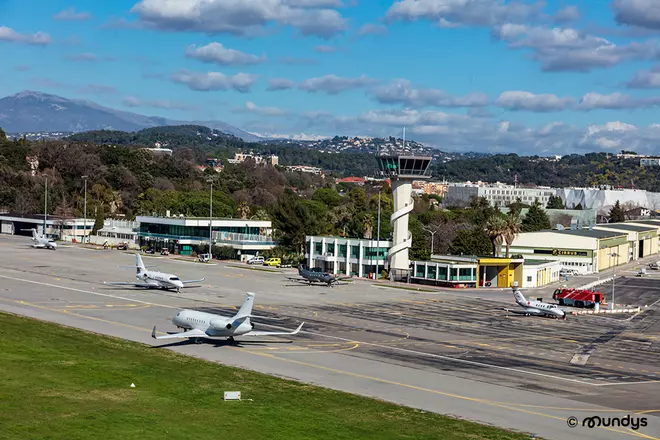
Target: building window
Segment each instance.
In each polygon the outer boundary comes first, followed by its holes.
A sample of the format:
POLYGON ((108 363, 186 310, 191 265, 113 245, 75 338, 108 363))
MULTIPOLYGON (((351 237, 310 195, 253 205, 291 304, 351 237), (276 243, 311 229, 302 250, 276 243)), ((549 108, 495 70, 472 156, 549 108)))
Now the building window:
POLYGON ((532 282, 532 277, 531 276, 527 276, 527 282, 532 282))
POLYGON ((447 280, 447 275, 448 271, 447 266, 438 266, 438 270, 437 279, 442 280, 447 280))
POLYGON ((415 276, 420 278, 424 278, 425 276, 425 265, 423 264, 416 264, 416 269, 415 276))
POLYGON ((322 252, 322 243, 320 242, 316 242, 318 243, 314 243, 314 253, 318 255, 320 255, 322 252))
POLYGON ((436 279, 437 270, 437 266, 435 265, 430 265, 432 266, 428 266, 428 273, 427 278, 430 279, 436 279))
POLYGON ((360 250, 359 246, 354 245, 352 246, 351 247, 351 252, 350 257, 353 258, 358 259, 360 250))
POLYGON ((342 257, 346 257, 347 253, 347 245, 345 244, 342 244, 338 245, 338 256, 342 257))
POLYGON ((459 270, 459 274, 458 279, 461 281, 472 281, 474 280, 472 272, 472 268, 460 268, 459 270))

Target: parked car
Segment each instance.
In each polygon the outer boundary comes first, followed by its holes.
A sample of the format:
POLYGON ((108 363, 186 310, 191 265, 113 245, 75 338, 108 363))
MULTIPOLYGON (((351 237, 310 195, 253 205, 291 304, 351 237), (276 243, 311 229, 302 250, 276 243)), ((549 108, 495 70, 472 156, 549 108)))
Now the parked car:
POLYGON ((169 255, 169 250, 167 249, 162 249, 161 251, 161 255, 165 256, 169 255))
POLYGON ((128 243, 121 243, 117 245, 116 249, 119 250, 128 250, 128 243))
POLYGON ((247 264, 256 264, 260 265, 264 264, 264 257, 262 256, 256 256, 258 257, 254 257, 248 260, 247 259, 247 264))
POLYGON ((200 254, 198 257, 199 261, 202 262, 209 262, 210 260, 210 255, 208 254, 200 254))
POLYGON ((263 264, 267 266, 276 267, 280 266, 281 264, 281 259, 279 258, 268 258, 263 264))
POLYGON ((145 253, 148 254, 155 254, 155 250, 153 248, 149 248, 145 250, 145 253))

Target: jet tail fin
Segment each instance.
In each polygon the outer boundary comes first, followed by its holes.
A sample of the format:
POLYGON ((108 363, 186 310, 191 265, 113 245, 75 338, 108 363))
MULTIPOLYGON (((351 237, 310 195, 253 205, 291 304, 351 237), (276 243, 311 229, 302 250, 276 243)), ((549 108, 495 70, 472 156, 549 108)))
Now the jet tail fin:
POLYGON ((135 255, 136 257, 136 261, 137 273, 140 273, 146 271, 146 268, 139 253, 136 253, 135 255))
POLYGON ((250 317, 252 315, 252 311, 254 300, 255 294, 251 292, 247 292, 247 297, 237 313, 233 318, 238 319, 250 317))

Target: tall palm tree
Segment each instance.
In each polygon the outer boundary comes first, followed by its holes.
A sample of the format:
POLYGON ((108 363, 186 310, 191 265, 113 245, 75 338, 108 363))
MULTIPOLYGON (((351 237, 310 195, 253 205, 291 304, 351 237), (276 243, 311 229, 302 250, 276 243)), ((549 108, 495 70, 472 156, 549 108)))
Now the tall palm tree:
POLYGON ((374 223, 373 219, 371 215, 366 215, 363 220, 364 236, 365 239, 371 239, 373 235, 373 229, 374 223))
POLYGON ((500 252, 500 248, 503 241, 504 234, 506 233, 506 221, 501 215, 497 214, 493 214, 487 220, 485 229, 491 241, 493 249, 493 256, 498 257, 500 252))
POLYGON ((249 218, 251 210, 247 202, 246 201, 242 201, 239 205, 237 209, 237 211, 239 214, 242 220, 245 220, 249 218))
POLYGON ((509 258, 510 251, 510 247, 513 243, 518 235, 521 231, 521 225, 522 225, 520 217, 516 212, 511 212, 504 218, 505 230, 503 236, 503 238, 506 244, 506 248, 505 257, 509 258))

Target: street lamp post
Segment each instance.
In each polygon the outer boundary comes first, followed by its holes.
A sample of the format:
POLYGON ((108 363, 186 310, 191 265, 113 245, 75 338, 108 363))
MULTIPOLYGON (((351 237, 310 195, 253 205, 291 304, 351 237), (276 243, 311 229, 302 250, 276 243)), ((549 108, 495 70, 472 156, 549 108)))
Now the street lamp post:
MULTIPOLYGON (((611 299, 610 310, 614 309, 614 304, 615 296, 614 298, 615 292, 615 275, 616 259, 614 263, 612 266, 613 271, 612 284, 611 299)), ((620 256, 618 254, 613 252, 614 253, 609 253, 610 257, 616 257, 620 256)))
POLYGON ((378 259, 380 258, 379 254, 380 246, 380 230, 381 208, 381 191, 379 188, 378 197, 378 207, 377 230, 377 247, 378 251, 376 257, 376 280, 379 279, 379 266, 378 259))
POLYGON ((44 217, 43 232, 43 236, 46 237, 46 233, 47 215, 47 206, 48 186, 48 177, 50 177, 46 174, 44 174, 45 182, 45 187, 44 208, 44 217))
POLYGON ((431 234, 431 255, 433 255, 434 247, 434 234, 438 231, 433 231, 427 228, 424 228, 425 230, 431 234))
POLYGON ((84 224, 83 237, 82 242, 84 243, 85 242, 85 238, 87 234, 86 219, 86 201, 87 185, 87 181, 88 177, 89 176, 86 175, 82 176, 82 177, 84 181, 84 205, 83 209, 84 213, 84 224))
POLYGON ((209 226, 209 261, 213 260, 212 259, 212 222, 213 218, 212 209, 212 198, 213 184, 213 180, 209 178, 208 182, 210 183, 210 202, 209 219, 210 217, 209 226))

